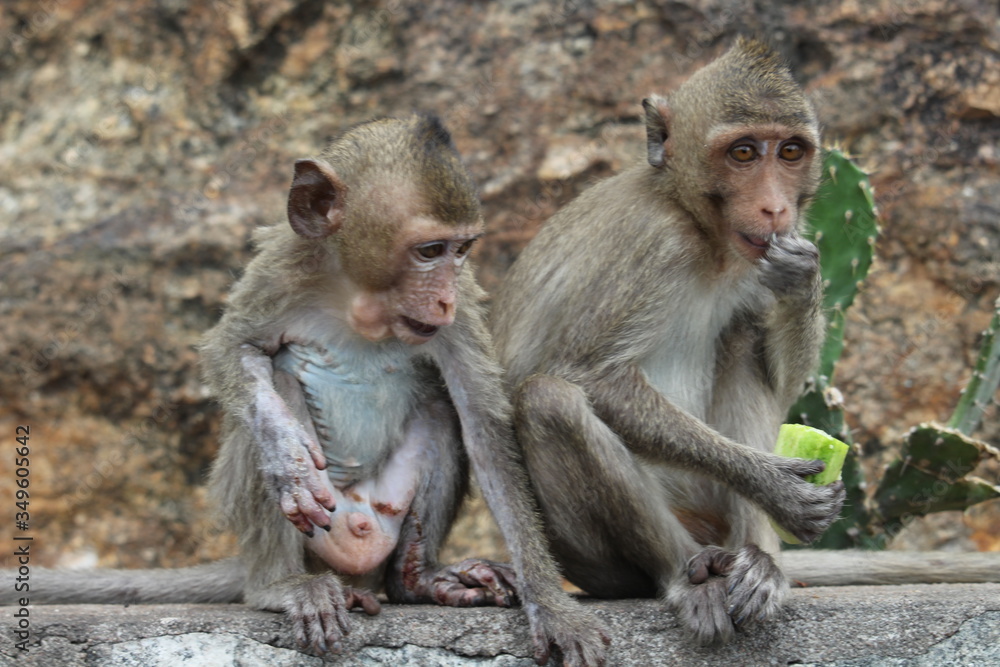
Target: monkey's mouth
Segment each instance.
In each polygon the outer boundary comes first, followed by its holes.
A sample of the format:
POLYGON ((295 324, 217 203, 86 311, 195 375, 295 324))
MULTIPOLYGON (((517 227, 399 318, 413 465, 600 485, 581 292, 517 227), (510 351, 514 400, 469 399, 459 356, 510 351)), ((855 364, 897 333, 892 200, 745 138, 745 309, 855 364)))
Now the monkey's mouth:
POLYGON ((743 233, 744 232, 735 232, 742 243, 742 254, 751 261, 757 261, 762 259, 768 251, 771 245, 773 234, 766 237, 743 233))
POLYGON ((766 251, 770 246, 770 237, 764 237, 746 234, 742 232, 738 232, 739 235, 745 243, 755 249, 762 251, 766 251))
POLYGON ((415 334, 423 338, 432 338, 437 332, 439 327, 421 322, 405 316, 402 316, 403 323, 415 334))

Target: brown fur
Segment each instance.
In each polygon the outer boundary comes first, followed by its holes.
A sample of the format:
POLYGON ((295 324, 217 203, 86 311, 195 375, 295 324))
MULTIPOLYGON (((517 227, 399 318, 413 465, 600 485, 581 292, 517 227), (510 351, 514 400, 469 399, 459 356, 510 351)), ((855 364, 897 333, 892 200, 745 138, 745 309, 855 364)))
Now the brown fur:
MULTIPOLYGON (((243 538, 243 554, 252 561, 248 589, 260 590, 251 602, 267 608, 283 607, 287 594, 271 595, 272 581, 281 581, 282 573, 308 572, 295 531, 274 505, 273 493, 267 493, 268 461, 257 457, 263 445, 240 422, 254 384, 245 380, 245 359, 233 353, 245 341, 253 341, 266 356, 282 343, 286 316, 309 304, 320 304, 331 289, 331 277, 341 275, 368 292, 406 290, 399 268, 408 252, 397 247, 414 217, 428 218, 445 229, 476 229, 482 222, 472 183, 446 132, 435 119, 420 116, 402 120, 379 120, 357 126, 340 136, 321 158, 344 186, 342 222, 335 233, 318 241, 300 238, 285 227, 259 232, 260 251, 233 294, 226 318, 205 338, 206 369, 230 417, 228 438, 212 475, 213 497, 243 538)), ((582 611, 559 589, 557 571, 546 549, 512 439, 509 406, 482 313, 482 293, 468 269, 459 274, 455 322, 442 328, 428 343, 414 347, 414 358, 429 368, 427 398, 449 401, 461 433, 460 442, 441 441, 439 454, 403 528, 398 554, 388 566, 384 581, 390 600, 418 601, 452 599, 459 604, 507 600, 500 581, 503 572, 489 565, 463 564, 463 581, 476 571, 497 579, 492 595, 473 596, 448 567, 437 576, 437 550, 453 520, 465 487, 465 461, 467 456, 508 543, 518 581, 518 593, 529 614, 537 656, 544 659, 553 645, 569 664, 601 665, 606 635, 594 618, 582 611)))
POLYGON ((776 613, 786 585, 770 554, 779 547, 765 512, 807 541, 816 538, 835 518, 843 500, 843 486, 815 487, 802 479, 817 464, 770 455, 778 426, 815 364, 824 329, 816 251, 796 231, 799 216, 816 189, 818 136, 814 114, 781 61, 762 45, 742 40, 729 53, 691 77, 675 94, 645 101, 649 160, 591 188, 548 221, 512 267, 496 300, 492 328, 514 397, 516 430, 558 557, 568 578, 588 592, 605 597, 665 595, 700 642, 726 641, 735 629, 776 613), (730 146, 744 135, 765 151, 751 169, 727 162, 730 146), (806 147, 806 158, 794 164, 774 160, 775 146, 793 140, 806 147), (688 563, 697 557, 717 564, 719 576, 689 582, 688 563), (767 245, 764 251, 740 241, 742 232, 767 245))

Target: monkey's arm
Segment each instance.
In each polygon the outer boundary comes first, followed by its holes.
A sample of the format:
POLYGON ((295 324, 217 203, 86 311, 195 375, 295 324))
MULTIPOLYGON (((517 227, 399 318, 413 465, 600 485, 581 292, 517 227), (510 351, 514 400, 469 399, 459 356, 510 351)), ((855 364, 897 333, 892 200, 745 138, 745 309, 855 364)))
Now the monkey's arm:
POLYGON ((602 377, 589 379, 584 385, 596 412, 623 440, 632 451, 641 456, 715 478, 755 503, 802 541, 809 542, 817 539, 837 517, 844 498, 844 488, 841 482, 819 487, 804 481, 805 476, 822 470, 822 462, 774 456, 726 438, 700 420, 679 408, 650 385, 638 366, 627 365, 602 377))
POLYGON ((774 240, 761 264, 761 282, 772 290, 776 298, 776 302, 765 323, 765 362, 768 381, 774 392, 779 406, 790 406, 803 390, 803 385, 817 366, 821 347, 825 338, 825 319, 822 312, 822 280, 819 270, 819 255, 813 244, 794 234, 774 240))
POLYGON ((259 343, 246 342, 240 332, 253 328, 227 315, 206 337, 202 352, 206 375, 215 390, 226 413, 238 422, 258 447, 262 476, 277 499, 282 512, 302 533, 312 536, 314 524, 329 531, 330 520, 326 510, 334 509, 335 501, 325 474, 320 472, 327 464, 317 441, 295 417, 275 388, 273 361, 259 343))
POLYGON ((455 323, 440 333, 434 355, 461 421, 462 438, 485 499, 495 517, 507 544, 519 582, 519 595, 530 622, 536 662, 543 665, 548 659, 551 645, 558 646, 566 664, 604 665, 606 646, 611 640, 601 621, 582 609, 561 590, 559 573, 545 540, 539 516, 529 490, 529 483, 513 434, 510 404, 502 386, 501 373, 480 305, 474 301, 482 292, 469 277, 462 291, 471 301, 460 306, 455 323))

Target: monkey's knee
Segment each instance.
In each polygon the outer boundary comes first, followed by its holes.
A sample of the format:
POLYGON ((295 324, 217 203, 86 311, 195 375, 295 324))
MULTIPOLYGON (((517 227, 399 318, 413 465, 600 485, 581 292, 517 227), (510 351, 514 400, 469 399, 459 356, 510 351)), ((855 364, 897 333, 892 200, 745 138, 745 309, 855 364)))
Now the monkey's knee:
POLYGON ((579 410, 586 407, 586 396, 579 386, 553 375, 537 374, 529 377, 519 386, 514 395, 514 408, 516 417, 520 426, 550 430, 567 431, 579 420, 579 410))

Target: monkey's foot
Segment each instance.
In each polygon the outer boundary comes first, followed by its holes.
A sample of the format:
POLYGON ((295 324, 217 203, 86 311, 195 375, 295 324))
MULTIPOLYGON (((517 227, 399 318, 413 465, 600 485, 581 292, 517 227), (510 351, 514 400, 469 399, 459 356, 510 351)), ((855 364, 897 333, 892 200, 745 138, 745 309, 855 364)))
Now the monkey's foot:
POLYGON ((788 588, 786 578, 769 554, 751 543, 741 549, 736 555, 727 579, 728 605, 727 611, 735 626, 740 629, 771 617, 779 611, 788 588))
POLYGON ((724 576, 729 574, 736 559, 736 555, 719 547, 709 546, 691 558, 688 562, 688 579, 691 584, 701 584, 706 582, 710 576, 724 576))
POLYGON ((682 578, 674 580, 667 589, 667 601, 674 610, 683 626, 690 632, 697 643, 704 645, 714 645, 723 644, 732 639, 735 629, 733 622, 727 611, 727 596, 728 577, 713 576, 706 579, 703 583, 693 584, 682 578))
POLYGON ((461 607, 495 604, 499 606, 510 607, 517 595, 516 577, 513 570, 509 565, 478 559, 468 559, 456 564, 445 566, 430 576, 422 586, 426 590, 418 593, 426 596, 441 605, 461 607))
POLYGON ((318 656, 328 652, 339 653, 342 649, 341 639, 350 632, 349 611, 354 608, 362 608, 369 616, 380 612, 380 603, 370 591, 343 586, 333 574, 298 576, 277 585, 284 587, 282 605, 292 625, 296 640, 300 647, 318 656))
POLYGON ((548 664, 553 647, 562 660, 563 667, 600 667, 606 664, 606 651, 612 640, 604 622, 567 596, 547 604, 527 601, 524 606, 529 620, 535 662, 540 665, 548 664))
POLYGON ((692 633, 697 641, 704 645, 725 643, 731 639, 735 630, 742 629, 772 616, 779 610, 787 589, 786 579, 769 554, 752 543, 733 553, 718 547, 707 547, 688 561, 687 582, 679 581, 671 585, 668 592, 668 600, 676 610, 682 622, 692 633))

